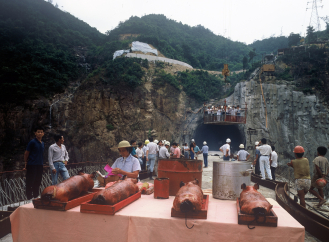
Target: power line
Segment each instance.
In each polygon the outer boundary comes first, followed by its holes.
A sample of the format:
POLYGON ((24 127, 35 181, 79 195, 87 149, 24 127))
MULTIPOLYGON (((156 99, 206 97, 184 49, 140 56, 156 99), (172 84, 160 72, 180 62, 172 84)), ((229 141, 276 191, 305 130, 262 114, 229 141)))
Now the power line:
POLYGON ((316 32, 321 30, 320 22, 318 14, 318 8, 323 8, 322 1, 323 0, 314 0, 311 2, 307 2, 309 3, 307 4, 312 3, 312 7, 307 8, 306 10, 311 9, 311 16, 309 26, 313 26, 316 32))

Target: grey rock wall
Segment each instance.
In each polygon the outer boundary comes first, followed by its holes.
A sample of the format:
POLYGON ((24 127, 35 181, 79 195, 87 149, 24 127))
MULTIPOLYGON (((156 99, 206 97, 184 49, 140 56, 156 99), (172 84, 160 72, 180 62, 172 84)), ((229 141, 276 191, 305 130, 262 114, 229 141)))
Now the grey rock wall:
MULTIPOLYGON (((312 173, 314 168, 312 162, 317 154, 316 150, 318 146, 324 146, 328 148, 329 142, 329 123, 328 106, 320 100, 314 95, 306 95, 301 92, 294 91, 294 87, 287 82, 281 82, 280 84, 262 83, 266 103, 267 115, 267 128, 266 125, 266 112, 259 82, 252 80, 248 82, 242 82, 236 85, 234 92, 226 101, 230 104, 238 104, 242 105, 247 102, 248 108, 247 120, 246 125, 242 125, 245 134, 247 147, 253 154, 254 148, 254 143, 262 138, 267 138, 270 145, 274 145, 279 156, 279 170, 283 171, 288 168, 285 164, 294 158, 293 150, 296 145, 300 145, 304 147, 305 151, 305 156, 309 159, 312 173), (257 130, 257 134, 249 135, 247 131, 249 129, 257 130)), ((325 157, 329 158, 328 153, 325 157)))

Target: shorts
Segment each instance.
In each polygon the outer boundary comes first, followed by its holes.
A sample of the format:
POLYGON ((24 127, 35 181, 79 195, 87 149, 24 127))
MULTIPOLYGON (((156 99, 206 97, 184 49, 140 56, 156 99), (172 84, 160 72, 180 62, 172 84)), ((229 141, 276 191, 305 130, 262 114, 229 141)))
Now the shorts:
POLYGON ((306 192, 308 192, 311 186, 311 180, 309 179, 296 179, 295 182, 295 186, 297 191, 304 190, 306 192))

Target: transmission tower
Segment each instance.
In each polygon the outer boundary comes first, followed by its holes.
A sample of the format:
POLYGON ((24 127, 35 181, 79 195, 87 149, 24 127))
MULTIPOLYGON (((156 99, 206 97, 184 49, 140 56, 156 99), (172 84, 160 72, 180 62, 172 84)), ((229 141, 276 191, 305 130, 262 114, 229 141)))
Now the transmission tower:
POLYGON ((307 2, 309 3, 307 4, 312 3, 312 7, 306 9, 311 9, 311 16, 309 26, 313 26, 315 30, 316 31, 320 31, 321 29, 318 13, 318 8, 322 8, 324 6, 320 5, 322 4, 322 0, 314 0, 311 2, 307 2))

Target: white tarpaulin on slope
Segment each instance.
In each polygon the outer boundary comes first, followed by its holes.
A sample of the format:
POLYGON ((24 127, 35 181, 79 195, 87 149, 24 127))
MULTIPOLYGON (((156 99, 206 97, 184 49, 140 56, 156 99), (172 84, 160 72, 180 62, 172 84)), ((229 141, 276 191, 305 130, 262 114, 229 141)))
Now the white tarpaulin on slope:
POLYGON ((129 53, 131 51, 129 50, 118 50, 114 52, 113 57, 113 61, 116 57, 120 56, 125 53, 129 53))
POLYGON ((144 53, 155 53, 153 54, 158 55, 157 49, 152 49, 148 44, 137 41, 133 41, 135 42, 132 42, 132 51, 140 51, 144 53))

